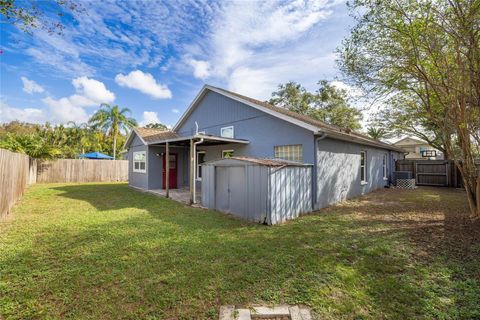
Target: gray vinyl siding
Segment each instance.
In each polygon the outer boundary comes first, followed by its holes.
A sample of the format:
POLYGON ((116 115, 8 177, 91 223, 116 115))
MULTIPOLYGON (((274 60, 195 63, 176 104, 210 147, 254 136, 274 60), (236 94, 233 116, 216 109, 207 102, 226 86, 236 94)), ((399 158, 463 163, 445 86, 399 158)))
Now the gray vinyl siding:
POLYGON ((382 188, 388 185, 388 180, 384 180, 383 173, 383 156, 387 154, 387 169, 389 177, 393 168, 394 159, 399 158, 400 154, 386 150, 343 141, 326 138, 318 141, 317 146, 316 173, 316 199, 315 208, 319 209, 350 198, 362 195, 377 189, 382 188), (362 186, 360 175, 360 151, 366 151, 367 177, 367 183, 362 186))
POLYGON ((195 133, 195 122, 198 122, 199 130, 208 134, 220 136, 221 127, 234 126, 234 138, 239 139, 247 139, 250 143, 246 145, 236 144, 204 147, 200 144, 197 149, 206 151, 205 161, 209 161, 221 158, 221 150, 230 149, 235 150, 235 155, 262 158, 274 158, 274 146, 301 144, 303 148, 303 163, 314 164, 314 146, 313 133, 303 128, 258 110, 252 107, 214 92, 208 92, 202 100, 178 129, 178 133, 183 136, 188 136, 195 133))
MULTIPOLYGON (((162 181, 162 176, 163 156, 160 154, 165 153, 165 147, 161 146, 145 146, 142 142, 136 135, 130 144, 128 151, 129 167, 129 184, 130 186, 146 190, 159 189, 163 188, 162 181), (146 173, 133 172, 133 153, 138 151, 147 151, 146 173)), ((188 186, 189 172, 189 153, 188 148, 178 147, 171 147, 169 152, 177 154, 177 184, 179 188, 188 186)))
MULTIPOLYGON (((159 189, 163 188, 162 179, 163 167, 163 157, 161 154, 165 154, 165 147, 161 146, 149 146, 148 167, 148 189, 159 189), (159 156, 156 154, 160 154, 159 156)), ((170 147, 170 153, 174 153, 177 154, 177 185, 179 188, 183 187, 188 186, 189 171, 188 170, 188 152, 189 154, 188 148, 178 147, 170 147)))
POLYGON ((130 144, 128 151, 129 167, 129 185, 133 187, 144 189, 148 189, 148 177, 149 171, 148 164, 149 166, 148 148, 136 135, 130 144), (133 172, 133 153, 138 151, 147 151, 147 163, 146 165, 147 169, 146 173, 133 172))

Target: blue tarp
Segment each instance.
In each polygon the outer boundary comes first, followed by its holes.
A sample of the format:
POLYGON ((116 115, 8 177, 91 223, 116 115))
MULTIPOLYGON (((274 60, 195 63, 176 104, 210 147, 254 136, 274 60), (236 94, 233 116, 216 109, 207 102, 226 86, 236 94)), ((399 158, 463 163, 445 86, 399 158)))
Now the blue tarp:
POLYGON ((81 154, 80 153, 79 158, 96 159, 113 159, 113 157, 109 156, 99 152, 92 152, 90 153, 81 154))

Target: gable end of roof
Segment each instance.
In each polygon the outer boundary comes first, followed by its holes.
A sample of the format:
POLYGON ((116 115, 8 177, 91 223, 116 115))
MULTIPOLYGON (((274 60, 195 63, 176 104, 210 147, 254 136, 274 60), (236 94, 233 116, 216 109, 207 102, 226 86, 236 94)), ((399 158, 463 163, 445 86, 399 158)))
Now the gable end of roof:
POLYGON ((302 114, 297 113, 290 110, 272 105, 266 102, 255 99, 233 92, 220 88, 208 85, 204 85, 200 91, 182 116, 172 130, 176 132, 192 112, 202 98, 206 95, 208 91, 214 92, 257 109, 271 115, 313 132, 314 134, 325 133, 335 139, 345 140, 350 138, 356 143, 374 146, 385 149, 403 152, 403 150, 393 145, 382 142, 344 128, 329 124, 302 114))

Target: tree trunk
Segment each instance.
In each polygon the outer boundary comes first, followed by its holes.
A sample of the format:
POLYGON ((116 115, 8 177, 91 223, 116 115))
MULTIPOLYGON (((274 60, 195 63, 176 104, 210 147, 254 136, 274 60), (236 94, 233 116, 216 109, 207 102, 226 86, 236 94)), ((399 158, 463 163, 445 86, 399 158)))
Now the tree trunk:
POLYGON ((116 135, 114 132, 113 143, 113 159, 116 160, 116 135))
POLYGON ((476 202, 477 214, 477 218, 480 218, 480 172, 478 178, 477 176, 476 187, 476 202))
POLYGON ((472 180, 472 175, 469 174, 468 168, 464 168, 464 163, 455 161, 456 166, 459 170, 461 174, 463 182, 467 197, 468 202, 472 217, 480 218, 480 186, 479 182, 480 180, 480 176, 475 176, 472 180))

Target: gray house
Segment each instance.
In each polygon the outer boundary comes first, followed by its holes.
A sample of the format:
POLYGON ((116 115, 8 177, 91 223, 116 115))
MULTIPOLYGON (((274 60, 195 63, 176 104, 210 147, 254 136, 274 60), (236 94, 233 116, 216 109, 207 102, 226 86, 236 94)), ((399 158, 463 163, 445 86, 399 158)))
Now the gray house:
MULTIPOLYGON (((213 162, 218 166, 223 166, 222 161, 213 161, 226 158, 277 159, 308 166, 310 171, 310 179, 305 180, 310 186, 309 196, 312 210, 322 208, 334 203, 382 188, 389 183, 396 159, 403 158, 403 150, 399 148, 367 137, 311 118, 279 107, 216 87, 205 85, 198 94, 172 130, 137 128, 133 130, 125 145, 128 150, 129 168, 129 185, 136 188, 162 193, 168 196, 172 193, 183 194, 190 203, 202 203, 206 206, 216 208, 215 203, 222 199, 201 201, 203 172, 213 162)), ((210 178, 208 190, 220 189, 223 182, 210 178)), ((290 179, 288 183, 292 186, 298 185, 300 180, 290 179)), ((234 200, 240 203, 248 202, 246 198, 234 200)), ((269 188, 270 192, 275 192, 276 188, 269 188)), ((245 190, 251 190, 247 185, 245 190)), ((223 197, 220 192, 217 197, 223 197)), ((279 180, 282 185, 287 184, 279 180)))

